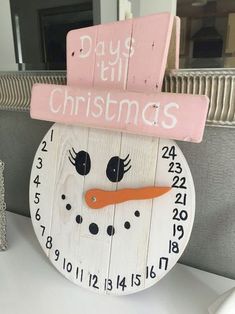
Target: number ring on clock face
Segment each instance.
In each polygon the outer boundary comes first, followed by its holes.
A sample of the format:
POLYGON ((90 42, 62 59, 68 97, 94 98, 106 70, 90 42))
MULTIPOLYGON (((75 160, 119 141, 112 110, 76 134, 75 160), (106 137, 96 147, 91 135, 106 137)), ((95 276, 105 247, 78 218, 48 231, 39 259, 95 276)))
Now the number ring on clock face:
MULTIPOLYGON (((54 124, 42 141, 36 153, 32 168, 30 186, 30 210, 35 233, 44 251, 54 266, 67 278, 77 285, 99 293, 119 295, 137 292, 151 286, 161 279, 176 263, 187 245, 191 232, 194 218, 195 206, 195 194, 193 180, 187 163, 180 149, 174 141, 82 127, 54 124), (127 189, 141 189, 146 187, 170 187, 168 192, 158 197, 143 199, 132 199, 118 203, 112 203, 97 209, 90 208, 85 199, 85 193, 94 189, 99 189, 107 191, 119 191, 127 189)), ((91 201, 97 202, 95 194, 91 201)))

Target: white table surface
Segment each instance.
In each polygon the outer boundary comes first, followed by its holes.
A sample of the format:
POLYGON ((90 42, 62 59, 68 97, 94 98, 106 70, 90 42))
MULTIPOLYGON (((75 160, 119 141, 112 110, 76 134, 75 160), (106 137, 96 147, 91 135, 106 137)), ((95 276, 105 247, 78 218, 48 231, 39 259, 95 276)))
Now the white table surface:
POLYGON ((186 266, 178 264, 157 284, 147 290, 132 295, 117 297, 98 295, 80 288, 65 278, 52 266, 42 250, 35 236, 30 219, 19 215, 14 214, 7 212, 8 224, 8 235, 9 249, 4 252, 0 252, 0 314, 7 314, 79 314, 114 314, 118 313, 139 314, 206 314, 208 306, 221 294, 227 290, 235 286, 235 281, 186 266))

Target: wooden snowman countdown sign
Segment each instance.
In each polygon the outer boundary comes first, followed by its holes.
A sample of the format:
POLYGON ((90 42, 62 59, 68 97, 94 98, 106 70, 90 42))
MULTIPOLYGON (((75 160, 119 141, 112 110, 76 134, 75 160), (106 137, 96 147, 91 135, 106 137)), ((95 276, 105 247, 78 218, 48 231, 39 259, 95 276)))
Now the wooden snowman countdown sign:
MULTIPOLYGON (((175 264, 186 247, 193 225, 195 206, 195 194, 193 181, 189 167, 180 149, 172 139, 200 142, 202 137, 208 106, 208 99, 204 96, 160 93, 164 73, 166 65, 173 25, 178 23, 174 16, 166 13, 142 18, 71 31, 67 38, 67 86, 37 84, 33 87, 31 105, 31 114, 33 118, 59 122, 53 125, 43 139, 36 153, 32 168, 30 187, 30 206, 33 225, 40 244, 53 265, 66 277, 77 285, 99 293, 119 295, 134 293, 151 286, 161 279, 175 264)), ((178 44, 178 33, 176 32, 175 43, 178 44)))

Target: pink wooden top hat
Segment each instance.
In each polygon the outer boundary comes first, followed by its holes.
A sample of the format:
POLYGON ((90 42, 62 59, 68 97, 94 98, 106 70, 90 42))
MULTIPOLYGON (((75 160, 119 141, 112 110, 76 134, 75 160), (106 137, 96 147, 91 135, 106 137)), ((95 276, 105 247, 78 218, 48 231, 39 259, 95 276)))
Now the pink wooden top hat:
POLYGON ((37 84, 33 86, 31 102, 31 118, 70 124, 77 124, 97 128, 102 128, 137 134, 195 142, 201 142, 208 110, 209 100, 207 96, 166 93, 160 93, 167 63, 177 68, 179 56, 179 19, 168 13, 162 13, 145 17, 70 31, 67 37, 67 86, 37 84))

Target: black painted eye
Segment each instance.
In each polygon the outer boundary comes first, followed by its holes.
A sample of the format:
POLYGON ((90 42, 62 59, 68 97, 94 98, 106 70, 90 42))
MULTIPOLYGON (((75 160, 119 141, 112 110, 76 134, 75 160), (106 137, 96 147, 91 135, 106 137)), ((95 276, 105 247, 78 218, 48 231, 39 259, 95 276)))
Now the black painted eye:
POLYGON ((73 153, 71 153, 70 149, 69 152, 70 156, 68 157, 71 163, 71 164, 75 166, 76 170, 79 174, 83 176, 87 175, 90 171, 91 165, 91 161, 90 157, 88 153, 84 151, 79 151, 77 154, 73 147, 72 150, 73 153))
POLYGON ((111 182, 120 182, 122 179, 125 173, 130 170, 131 166, 131 165, 128 167, 131 161, 129 158, 129 153, 125 159, 121 159, 120 157, 116 156, 112 157, 109 161, 106 170, 106 174, 108 178, 111 182))

